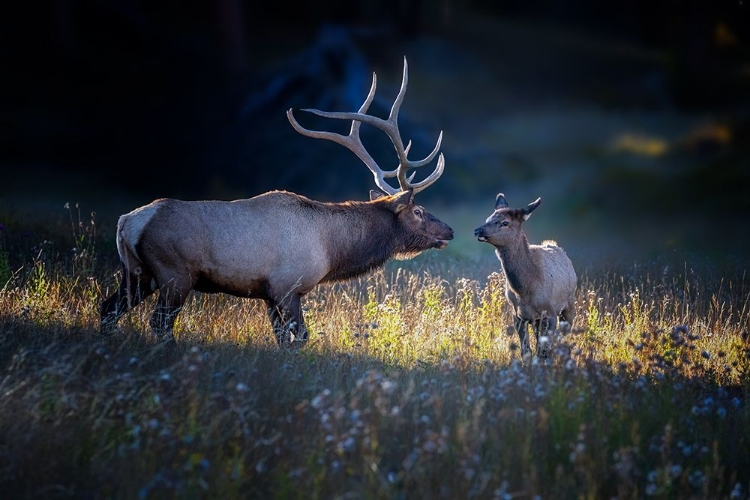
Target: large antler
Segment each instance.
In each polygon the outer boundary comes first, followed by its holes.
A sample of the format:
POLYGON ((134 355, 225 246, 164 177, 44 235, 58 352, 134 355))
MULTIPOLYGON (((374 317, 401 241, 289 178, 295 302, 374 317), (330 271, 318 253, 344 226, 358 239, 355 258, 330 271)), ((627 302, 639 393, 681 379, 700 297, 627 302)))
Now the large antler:
POLYGON ((425 159, 411 162, 407 157, 411 145, 411 141, 404 147, 398 127, 398 114, 405 95, 408 81, 408 65, 405 57, 402 83, 387 120, 365 114, 373 100, 375 94, 377 81, 375 72, 368 96, 358 112, 327 112, 314 109, 303 109, 303 110, 323 117, 352 120, 351 130, 348 136, 326 131, 315 131, 304 128, 295 120, 291 108, 286 113, 291 124, 297 132, 310 137, 330 140, 344 146, 356 154, 367 166, 373 174, 378 187, 389 195, 412 189, 415 193, 423 190, 432 184, 442 175, 444 168, 444 156, 440 153, 435 170, 424 180, 411 184, 414 173, 407 179, 406 175, 409 170, 423 166, 431 162, 439 151, 442 139, 442 130, 440 133, 435 148, 425 159), (367 151, 361 141, 359 131, 361 123, 366 123, 376 127, 385 132, 391 140, 398 154, 399 166, 395 170, 383 171, 367 151), (391 186, 384 179, 397 177, 400 189, 391 186))

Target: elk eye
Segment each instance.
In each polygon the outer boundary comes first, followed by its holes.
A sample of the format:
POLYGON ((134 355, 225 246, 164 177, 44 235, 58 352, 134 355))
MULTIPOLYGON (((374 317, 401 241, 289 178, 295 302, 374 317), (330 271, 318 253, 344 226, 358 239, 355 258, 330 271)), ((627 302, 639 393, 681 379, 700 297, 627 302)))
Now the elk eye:
POLYGON ((506 221, 502 221, 500 225, 503 227, 505 227, 509 225, 509 221, 505 220, 506 221))
POLYGON ((415 215, 419 217, 423 216, 422 215, 422 214, 421 210, 417 209, 415 209, 414 212, 415 215))

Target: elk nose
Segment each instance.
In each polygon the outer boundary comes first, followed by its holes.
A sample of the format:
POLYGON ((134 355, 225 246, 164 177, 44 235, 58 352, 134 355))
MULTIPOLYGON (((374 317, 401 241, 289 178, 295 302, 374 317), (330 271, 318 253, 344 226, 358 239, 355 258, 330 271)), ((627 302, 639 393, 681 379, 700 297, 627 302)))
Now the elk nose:
POLYGON ((481 227, 474 229, 474 233, 475 237, 477 237, 484 236, 484 232, 482 227, 481 227))

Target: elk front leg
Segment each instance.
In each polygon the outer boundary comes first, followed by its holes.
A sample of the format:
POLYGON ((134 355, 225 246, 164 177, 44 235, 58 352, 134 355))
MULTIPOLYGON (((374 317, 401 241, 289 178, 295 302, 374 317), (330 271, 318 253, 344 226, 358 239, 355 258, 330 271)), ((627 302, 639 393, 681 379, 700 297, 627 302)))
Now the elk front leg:
POLYGON ((151 277, 143 274, 137 275, 130 273, 122 265, 122 277, 118 288, 116 292, 102 302, 100 309, 100 333, 107 334, 112 332, 120 318, 131 309, 136 306, 144 299, 152 294, 154 290, 151 286, 151 277))
POLYGON ((301 296, 297 294, 293 294, 280 300, 267 300, 268 312, 273 328, 276 339, 280 346, 300 348, 308 341, 308 331, 304 323, 301 306, 301 296))
POLYGON ((272 325, 274 334, 279 345, 283 344, 284 342, 289 343, 289 338, 285 339, 283 334, 285 330, 281 327, 283 323, 280 311, 276 305, 275 301, 269 299, 265 301, 267 306, 267 312, 272 325))
POLYGON ((518 334, 520 342, 521 348, 521 354, 522 358, 529 354, 531 350, 528 335, 528 328, 529 322, 525 320, 518 316, 514 316, 514 326, 518 334))
POLYGON ((575 317, 575 310, 574 306, 570 305, 561 311, 561 317, 562 321, 568 322, 568 328, 572 328, 575 317))

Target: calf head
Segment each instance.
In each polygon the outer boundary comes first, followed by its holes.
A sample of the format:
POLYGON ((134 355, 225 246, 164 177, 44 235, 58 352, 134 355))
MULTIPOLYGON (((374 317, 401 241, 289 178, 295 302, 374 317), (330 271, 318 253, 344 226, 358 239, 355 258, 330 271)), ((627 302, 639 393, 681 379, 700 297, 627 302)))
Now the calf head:
POLYGON ((519 240, 522 229, 522 223, 529 218, 531 214, 541 203, 541 198, 538 198, 526 207, 515 209, 509 207, 506 199, 503 193, 499 193, 496 197, 495 208, 494 212, 487 218, 485 224, 475 229, 474 233, 479 242, 487 242, 496 247, 500 247, 507 246, 519 240))

